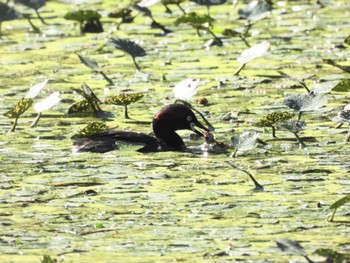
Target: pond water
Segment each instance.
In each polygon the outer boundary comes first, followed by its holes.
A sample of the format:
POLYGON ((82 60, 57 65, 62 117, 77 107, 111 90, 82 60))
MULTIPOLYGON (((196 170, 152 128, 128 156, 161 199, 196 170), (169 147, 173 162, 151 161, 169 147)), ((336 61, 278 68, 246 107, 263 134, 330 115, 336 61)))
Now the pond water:
MULTIPOLYGON (((29 128, 37 114, 32 107, 19 118, 16 132, 9 132, 13 119, 0 117, 0 262, 40 262, 44 254, 64 262, 227 262, 234 261, 257 262, 300 262, 304 258, 281 251, 273 240, 284 238, 300 241, 308 256, 314 260, 326 259, 314 253, 317 248, 329 248, 341 253, 350 252, 348 204, 338 210, 334 222, 327 222, 330 205, 350 192, 349 143, 343 142, 347 132, 347 124, 337 129, 332 119, 349 101, 349 92, 332 92, 324 95, 328 101, 322 108, 302 114, 307 125, 300 134, 300 138, 313 137, 305 141, 306 147, 301 147, 290 132, 277 130, 278 139, 272 139, 271 128, 258 128, 252 124, 273 111, 294 112, 282 103, 289 94, 307 92, 296 82, 280 76, 278 69, 304 82, 311 88, 319 81, 340 81, 350 74, 324 63, 322 59, 333 59, 343 65, 349 65, 350 47, 343 43, 350 31, 350 4, 347 0, 323 1, 325 8, 312 1, 278 1, 271 13, 253 25, 247 40, 252 46, 268 40, 271 48, 263 56, 248 63, 238 76, 233 76, 239 65, 236 59, 247 47, 239 37, 221 37, 224 29, 243 29, 247 21, 238 19, 237 10, 246 6, 245 0, 233 6, 231 2, 210 8, 210 14, 216 19, 211 30, 223 39, 223 46, 203 47, 212 36, 204 32, 198 37, 194 28, 183 24, 175 27, 174 22, 182 12, 172 5, 173 14, 166 14, 161 4, 150 7, 155 19, 174 32, 162 37, 160 29, 150 29, 150 18, 138 14, 133 24, 123 24, 116 30, 118 20, 106 17, 109 12, 117 8, 115 1, 87 1, 81 6, 51 1, 39 11, 49 25, 41 24, 34 14, 32 21, 42 33, 32 33, 26 20, 3 22, 0 44, 0 115, 4 114, 22 98, 31 86, 46 79, 50 80, 35 102, 58 90, 63 101, 44 114, 36 127, 29 128), (101 154, 72 152, 71 135, 97 119, 92 116, 70 116, 67 109, 82 97, 72 92, 71 87, 78 88, 85 81, 102 101, 125 90, 144 93, 144 99, 129 106, 130 120, 125 120, 122 106, 102 105, 104 110, 112 112, 115 117, 103 120, 109 126, 117 129, 151 133, 151 117, 164 105, 174 102, 172 90, 175 84, 186 78, 201 79, 197 94, 191 101, 215 127, 215 139, 229 145, 233 136, 250 130, 261 133, 259 138, 268 143, 230 157, 235 150, 231 147, 227 153, 198 153, 203 140, 192 137, 190 132, 179 132, 193 152, 166 152, 147 154, 138 153, 135 146, 121 145, 120 150, 101 154), (79 35, 76 24, 63 18, 65 12, 87 7, 99 10, 105 33, 79 35), (104 45, 110 37, 124 37, 139 43, 147 52, 147 56, 137 59, 143 73, 136 73, 130 56, 104 45), (109 87, 106 81, 81 63, 76 53, 95 59, 115 85, 109 87), (228 165, 228 161, 252 174, 264 187, 264 191, 256 191, 247 174, 228 165), (196 99, 204 97, 210 102, 208 106, 197 105, 196 99)), ((207 9, 192 2, 183 2, 184 10, 205 14, 207 9)))

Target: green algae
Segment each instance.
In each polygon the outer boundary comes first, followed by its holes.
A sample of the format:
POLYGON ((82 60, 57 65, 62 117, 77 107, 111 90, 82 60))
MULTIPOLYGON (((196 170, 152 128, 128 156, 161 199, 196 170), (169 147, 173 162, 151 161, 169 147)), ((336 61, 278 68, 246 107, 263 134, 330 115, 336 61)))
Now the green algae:
MULTIPOLYGON (((7 111, 26 94, 29 86, 47 78, 51 79, 39 99, 55 91, 61 92, 62 101, 45 115, 37 127, 29 128, 36 115, 32 108, 19 118, 16 133, 7 133, 12 123, 6 118, 0 118, 0 182, 0 221, 2 228, 0 236, 0 262, 38 262, 44 255, 70 262, 169 262, 174 261, 197 262, 224 262, 236 260, 251 262, 274 262, 301 261, 301 257, 293 256, 281 252, 274 243, 273 239, 286 238, 301 241, 310 258, 317 260, 325 259, 311 253, 320 248, 330 248, 338 252, 349 251, 349 218, 345 207, 339 210, 333 224, 325 220, 331 214, 330 205, 349 193, 349 145, 342 141, 348 128, 336 129, 331 120, 348 101, 347 93, 335 92, 328 94, 328 103, 320 111, 307 113, 303 117, 307 125, 300 136, 316 138, 306 142, 307 148, 300 148, 291 134, 278 132, 278 139, 270 141, 271 133, 251 125, 273 110, 289 111, 283 104, 284 97, 292 93, 304 93, 304 88, 280 77, 277 71, 281 69, 289 75, 297 77, 308 74, 307 83, 329 78, 340 80, 348 77, 346 73, 322 63, 322 58, 345 60, 349 55, 349 48, 336 48, 347 36, 348 18, 344 12, 347 2, 338 0, 335 5, 321 8, 303 1, 286 3, 286 14, 277 8, 268 18, 256 23, 252 28, 261 34, 249 37, 249 44, 254 45, 268 39, 272 48, 266 55, 250 62, 238 78, 232 75, 238 66, 236 59, 246 47, 243 42, 234 38, 223 39, 224 47, 203 48, 210 35, 197 36, 191 27, 183 26, 178 30, 173 23, 181 13, 175 10, 172 16, 163 14, 163 6, 155 6, 151 8, 158 21, 175 32, 164 37, 154 36, 159 31, 149 28, 146 17, 137 16, 134 24, 122 24, 119 31, 115 30, 115 19, 102 17, 106 33, 95 35, 89 34, 77 37, 72 24, 63 19, 64 14, 73 9, 68 5, 50 1, 41 13, 50 25, 41 25, 40 29, 46 36, 29 33, 29 25, 24 21, 3 22, 3 38, 0 43, 0 93, 1 115, 7 111), (247 131, 262 132, 260 138, 269 144, 238 155, 234 160, 236 165, 250 171, 264 187, 264 191, 256 192, 248 176, 226 164, 231 158, 224 154, 166 153, 142 154, 135 151, 138 147, 122 144, 120 150, 103 154, 83 153, 72 153, 70 136, 97 118, 68 116, 67 110, 77 98, 70 90, 86 82, 103 100, 123 91, 141 92, 146 95, 141 102, 132 105, 132 117, 135 122, 124 120, 122 108, 105 105, 104 109, 113 112, 115 118, 104 121, 110 127, 149 133, 152 126, 140 122, 150 121, 152 117, 164 104, 173 102, 172 89, 175 83, 189 77, 202 79, 197 96, 206 96, 210 105, 199 109, 208 114, 210 122, 216 127, 215 139, 228 143, 233 135, 247 131), (121 52, 104 47, 110 37, 128 38, 139 43, 147 52, 148 56, 139 58, 143 74, 136 74, 130 59, 121 52), (101 76, 82 66, 75 52, 95 58, 103 70, 115 83, 108 87, 101 76)), ((228 4, 211 8, 211 16, 216 17, 213 32, 220 34, 224 29, 241 27, 245 24, 235 19, 238 11, 228 4)), ((193 140, 189 132, 180 132, 187 145, 197 149, 202 140, 193 140)), ((108 0, 100 4, 91 4, 102 10, 112 10, 116 5, 108 0)), ((204 14, 206 10, 190 2, 181 5, 204 14)))

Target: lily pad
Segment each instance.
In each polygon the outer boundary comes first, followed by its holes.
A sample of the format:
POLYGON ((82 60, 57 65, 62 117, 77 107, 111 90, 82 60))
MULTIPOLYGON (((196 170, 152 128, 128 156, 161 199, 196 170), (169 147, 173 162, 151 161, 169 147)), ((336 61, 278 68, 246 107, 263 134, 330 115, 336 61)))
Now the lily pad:
POLYGON ((128 94, 122 93, 118 95, 108 99, 105 102, 105 104, 111 104, 124 106, 125 111, 123 112, 125 113, 124 115, 126 119, 128 119, 130 118, 128 114, 128 108, 127 106, 141 99, 144 95, 140 93, 132 93, 128 94))
POLYGON ((340 92, 350 92, 350 79, 347 79, 340 81, 338 84, 337 83, 333 89, 333 91, 340 92))
POLYGON ((33 99, 29 98, 24 98, 20 100, 15 106, 5 113, 3 115, 9 118, 17 118, 19 117, 31 107, 33 103, 33 99))

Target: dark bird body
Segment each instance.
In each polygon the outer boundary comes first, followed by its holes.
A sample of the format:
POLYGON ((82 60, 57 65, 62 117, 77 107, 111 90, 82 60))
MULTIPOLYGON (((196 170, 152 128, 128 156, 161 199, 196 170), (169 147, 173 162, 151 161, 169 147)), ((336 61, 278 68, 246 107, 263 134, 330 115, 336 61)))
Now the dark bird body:
POLYGON ((116 142, 121 141, 133 144, 141 144, 144 146, 137 151, 146 153, 148 152, 171 151, 182 151, 186 149, 186 147, 181 137, 175 132, 178 130, 190 130, 206 138, 206 132, 209 132, 209 129, 203 126, 197 119, 195 115, 190 108, 182 104, 170 104, 159 111, 153 118, 152 125, 155 136, 140 133, 125 131, 116 131, 112 130, 101 133, 98 133, 85 138, 74 139, 73 143, 75 150, 80 151, 100 152, 102 153, 117 149, 116 142))

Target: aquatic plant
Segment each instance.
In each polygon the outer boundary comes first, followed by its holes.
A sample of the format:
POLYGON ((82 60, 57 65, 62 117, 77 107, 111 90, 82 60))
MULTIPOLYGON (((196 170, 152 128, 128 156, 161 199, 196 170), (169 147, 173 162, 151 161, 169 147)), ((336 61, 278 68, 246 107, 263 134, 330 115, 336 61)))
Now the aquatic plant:
POLYGON ((84 32, 84 23, 86 23, 89 21, 100 21, 98 20, 102 17, 101 16, 98 12, 91 10, 77 10, 79 11, 67 12, 64 16, 64 17, 66 20, 70 20, 77 21, 79 25, 79 30, 80 34, 83 34, 84 32))
POLYGON ((79 94, 83 97, 84 97, 84 100, 78 102, 73 104, 68 110, 68 114, 81 113, 92 113, 97 117, 101 118, 105 118, 112 117, 112 116, 113 115, 108 112, 103 111, 100 106, 102 103, 91 89, 87 84, 84 83, 81 85, 81 89, 73 88, 71 88, 73 91, 79 94))
POLYGON ((10 128, 10 132, 14 132, 16 128, 18 120, 19 117, 24 113, 31 107, 33 103, 33 99, 29 98, 21 98, 23 99, 19 100, 17 104, 8 111, 5 113, 3 115, 9 118, 13 118, 15 119, 11 129, 10 128))
POLYGON ((327 98, 320 94, 308 93, 310 94, 294 94, 287 96, 284 100, 284 104, 288 107, 294 110, 299 112, 298 118, 298 122, 300 120, 303 112, 314 111, 322 107, 327 102, 327 98))
POLYGON ((128 114, 128 105, 137 101, 138 101, 143 98, 144 95, 140 93, 122 93, 118 95, 108 99, 106 99, 105 104, 112 104, 122 106, 124 106, 124 115, 125 119, 130 119, 129 115, 128 114))
POLYGON ((108 16, 108 17, 113 18, 119 18, 121 19, 119 23, 117 25, 117 29, 120 29, 120 26, 124 23, 132 23, 135 17, 131 15, 132 11, 132 10, 128 5, 127 7, 123 7, 109 13, 108 16))
POLYGON ((43 24, 47 24, 41 16, 39 12, 38 11, 40 8, 46 5, 46 1, 44 0, 14 0, 15 3, 18 3, 28 7, 34 10, 38 18, 43 24))
POLYGON ((219 45, 217 46, 222 46, 223 44, 222 40, 216 36, 210 28, 210 25, 216 20, 208 15, 200 15, 194 12, 190 12, 192 13, 185 14, 179 18, 174 22, 177 26, 181 24, 187 24, 194 28, 196 31, 198 36, 201 36, 200 31, 201 30, 205 31, 211 34, 214 38, 214 44, 219 45))
POLYGON ((234 154, 233 152, 232 157, 236 157, 237 155, 250 150, 255 149, 258 145, 258 139, 260 134, 255 132, 243 132, 243 133, 236 135, 231 138, 232 145, 235 149, 234 154))
POLYGON ((278 124, 279 129, 280 128, 282 128, 294 134, 294 135, 301 146, 306 147, 305 143, 302 141, 298 134, 299 134, 302 129, 306 126, 306 123, 304 121, 298 120, 288 120, 280 122, 278 124))
POLYGON ((167 34, 172 32, 172 31, 166 28, 161 24, 156 21, 153 16, 151 10, 144 6, 136 5, 132 5, 131 7, 132 9, 137 11, 141 13, 145 16, 150 18, 152 22, 151 23, 151 28, 154 28, 159 29, 163 31, 163 35, 167 35, 167 34))
POLYGON ((89 136, 109 130, 108 126, 105 123, 101 122, 93 122, 89 124, 82 129, 76 132, 71 138, 73 139, 89 137, 89 136))
POLYGON ((135 58, 138 57, 142 57, 147 55, 145 50, 140 46, 134 42, 127 39, 115 38, 110 38, 109 41, 114 47, 122 51, 123 51, 131 56, 133 61, 134 65, 138 72, 140 71, 140 68, 136 62, 135 58))
POLYGON ((255 126, 260 127, 271 127, 272 129, 272 135, 275 139, 276 137, 276 126, 279 122, 283 122, 290 119, 295 115, 287 112, 272 112, 263 117, 258 121, 255 123, 254 124, 255 126))
POLYGON ((347 203, 349 203, 350 201, 350 195, 346 195, 348 196, 343 197, 335 202, 330 206, 330 209, 333 210, 332 216, 327 220, 331 222, 335 219, 334 218, 335 214, 338 208, 339 208, 347 203))
POLYGON ((108 82, 109 85, 113 85, 113 81, 109 78, 106 75, 101 69, 98 64, 94 59, 81 56, 82 55, 77 54, 77 55, 82 63, 86 66, 93 70, 96 73, 98 73, 102 75, 104 79, 108 82))
POLYGON ((188 101, 189 100, 197 93, 198 89, 198 85, 200 80, 195 80, 191 78, 183 80, 181 82, 177 83, 173 89, 173 91, 175 99, 184 100, 188 101))
POLYGON ((196 3, 200 5, 205 5, 207 9, 207 15, 210 16, 210 6, 219 5, 223 4, 227 1, 225 0, 189 0, 196 3))
POLYGON ((41 101, 34 104, 34 109, 38 114, 35 120, 32 124, 31 127, 32 127, 36 126, 40 119, 43 112, 48 110, 52 108, 59 103, 60 99, 61 100, 59 96, 59 92, 55 92, 53 93, 45 99, 41 101))
POLYGON ((237 59, 237 60, 240 64, 240 66, 234 74, 235 75, 239 75, 239 74, 241 71, 246 65, 248 63, 253 60, 262 56, 267 52, 270 46, 269 42, 265 41, 261 43, 249 48, 249 49, 244 50, 241 54, 237 59))
POLYGON ((348 142, 350 141, 350 109, 345 109, 341 111, 340 111, 334 119, 333 117, 333 121, 339 124, 347 123, 348 125, 348 132, 346 136, 345 141, 348 142))

